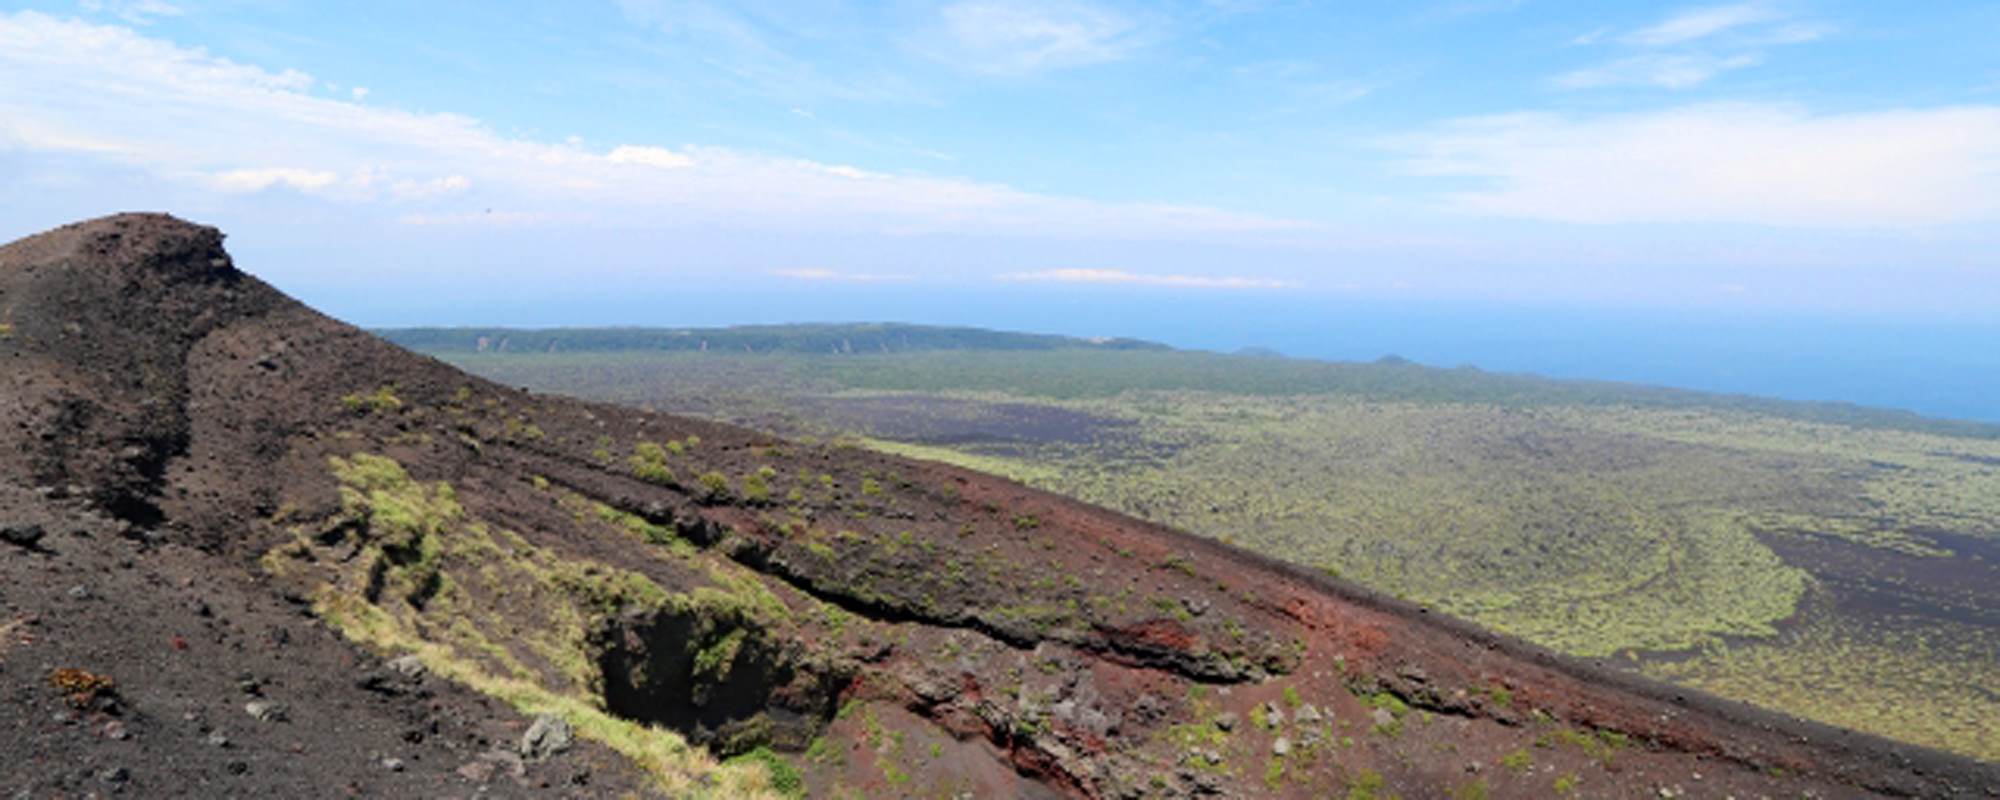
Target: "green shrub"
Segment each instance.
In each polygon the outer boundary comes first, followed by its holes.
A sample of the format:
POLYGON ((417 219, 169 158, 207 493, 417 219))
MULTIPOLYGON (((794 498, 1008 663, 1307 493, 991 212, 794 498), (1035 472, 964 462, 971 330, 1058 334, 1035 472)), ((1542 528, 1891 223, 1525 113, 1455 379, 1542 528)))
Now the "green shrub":
POLYGON ((731 495, 731 488, 729 478, 720 472, 711 471, 702 474, 698 479, 704 491, 704 498, 713 501, 718 501, 726 499, 731 495))
POLYGON ((770 498, 770 490, 766 474, 771 474, 771 470, 767 467, 745 477, 743 481, 743 496, 748 502, 760 505, 769 503, 770 498))
POLYGON ((634 453, 629 460, 633 474, 641 480, 661 485, 672 486, 677 484, 677 477, 666 462, 668 452, 653 442, 641 441, 634 446, 634 453))

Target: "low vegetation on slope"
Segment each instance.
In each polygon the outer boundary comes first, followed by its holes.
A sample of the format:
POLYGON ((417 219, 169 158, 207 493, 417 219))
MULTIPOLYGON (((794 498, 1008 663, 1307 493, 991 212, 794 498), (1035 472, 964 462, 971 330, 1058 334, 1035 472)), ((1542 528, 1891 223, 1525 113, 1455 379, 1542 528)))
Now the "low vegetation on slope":
MULTIPOLYGON (((0 248, 0 299, 17 327, 0 345, 14 402, 0 403, 0 567, 16 645, 66 661, 24 677, 8 651, 0 716, 0 772, 9 782, 72 793, 122 784, 144 794, 391 792, 399 796, 533 791, 623 794, 640 766, 664 796, 960 797, 1422 796, 1938 794, 1958 786, 2000 787, 2000 774, 1969 761, 1773 716, 1574 662, 1328 577, 988 475, 837 442, 788 440, 740 427, 520 391, 478 379, 320 316, 233 268, 218 231, 148 214, 83 223, 0 248), (47 630, 84 645, 27 642, 47 630)), ((1111 427, 1143 447, 1143 426, 1129 420, 1111 427)), ((1059 409, 1060 431, 1097 412, 1059 409)), ((1033 419, 1039 405, 1020 403, 1001 417, 1033 419)), ((903 397, 887 418, 919 420, 903 397)))
POLYGON ((885 450, 972 466, 1322 569, 1581 656, 1608 657, 1630 668, 1815 718, 1988 758, 2000 757, 1991 719, 2000 715, 2000 548, 2000 448, 1989 427, 1862 409, 1423 368, 1405 363, 1345 365, 1191 354, 1054 351, 803 358, 659 354, 459 355, 456 362, 508 383, 713 416, 795 433, 860 437, 885 450))
MULTIPOLYGON (((449 484, 416 482, 392 459, 363 453, 331 462, 342 489, 342 513, 315 532, 270 552, 262 561, 269 573, 307 593, 317 614, 354 641, 386 654, 415 654, 433 672, 513 704, 524 713, 560 715, 584 736, 604 743, 653 774, 668 793, 684 794, 703 784, 722 797, 755 796, 769 789, 769 776, 759 769, 723 766, 676 733, 615 716, 604 707, 604 676, 590 654, 599 649, 591 640, 617 614, 690 614, 713 629, 716 620, 741 614, 734 604, 751 602, 722 593, 670 593, 644 575, 562 557, 513 533, 467 516, 449 484)), ((697 647, 727 635, 691 638, 697 647)))

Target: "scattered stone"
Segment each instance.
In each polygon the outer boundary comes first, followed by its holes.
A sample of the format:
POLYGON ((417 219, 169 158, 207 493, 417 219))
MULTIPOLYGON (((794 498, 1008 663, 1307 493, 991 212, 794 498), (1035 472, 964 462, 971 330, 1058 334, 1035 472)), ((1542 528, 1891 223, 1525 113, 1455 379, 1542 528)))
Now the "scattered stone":
POLYGON ((1264 714, 1267 726, 1274 729, 1283 726, 1286 717, 1282 709, 1274 702, 1267 702, 1264 707, 1264 714))
POLYGON ((37 549, 40 542, 46 534, 42 526, 34 524, 8 524, 0 527, 0 540, 10 544, 29 549, 37 549))
POLYGON ((1292 751, 1292 742, 1288 737, 1282 736, 1278 736, 1274 741, 1272 745, 1272 753, 1277 756, 1286 756, 1292 751))
POLYGON ((1197 596, 1185 596, 1181 598, 1181 603, 1190 615, 1198 617, 1204 615, 1211 606, 1211 602, 1206 598, 1197 596))
POLYGON ((392 772, 403 772, 406 766, 405 763, 400 759, 392 757, 381 759, 381 766, 386 769, 392 772))
POLYGON ((225 769, 232 775, 239 776, 246 774, 249 770, 249 766, 247 762, 241 761, 232 761, 226 765, 225 769))
POLYGON ((418 656, 413 654, 396 658, 386 663, 386 667, 405 678, 411 680, 421 679, 427 673, 427 668, 418 656))
POLYGON ((285 707, 274 702, 262 700, 248 702, 244 707, 245 711, 252 717, 262 722, 281 722, 287 719, 285 707))
POLYGON ((71 587, 67 592, 67 596, 76 600, 86 600, 93 596, 91 592, 85 585, 78 584, 71 587))
POLYGON ((1216 728, 1223 731, 1232 731, 1237 725, 1239 721, 1238 715, 1233 712, 1223 712, 1215 717, 1213 721, 1216 728))
POLYGON ((238 674, 236 681, 238 689, 246 695, 260 695, 263 684, 253 675, 247 672, 238 674))
POLYGON ((210 746, 218 748, 227 748, 231 746, 231 741, 228 736, 219 730, 210 732, 204 741, 210 746))
POLYGON ((526 759, 538 761, 552 757, 568 750, 573 744, 573 735, 570 725, 560 717, 546 714, 537 717, 523 736, 519 749, 520 755, 526 759))
POLYGON ((105 738, 117 741, 124 741, 130 739, 131 735, 124 722, 117 720, 113 720, 106 723, 102 730, 102 734, 105 738))
POLYGON ((962 686, 956 675, 933 673, 913 682, 911 689, 922 699, 933 704, 942 704, 957 698, 962 692, 962 686))
POLYGON ((487 751, 478 755, 478 760, 461 768, 458 774, 483 782, 492 778, 496 771, 504 770, 508 776, 518 782, 524 780, 526 773, 526 763, 518 753, 507 749, 502 748, 487 751))
POLYGON ((1396 720, 1394 714, 1387 710, 1377 708, 1372 713, 1372 721, 1377 726, 1389 726, 1394 724, 1396 720))
POLYGON ((121 766, 104 769, 97 775, 100 782, 110 785, 119 785, 130 781, 130 772, 121 766))
POLYGON ((403 688, 397 685, 389 673, 376 669, 365 674, 356 681, 357 688, 387 696, 393 696, 402 694, 403 688))
POLYGON ((474 783, 485 783, 491 780, 497 765, 493 760, 479 759, 462 765, 456 772, 460 777, 474 783))
POLYGON ((1294 719, 1301 725, 1320 723, 1324 718, 1322 714, 1312 703, 1304 703, 1294 713, 1294 719))

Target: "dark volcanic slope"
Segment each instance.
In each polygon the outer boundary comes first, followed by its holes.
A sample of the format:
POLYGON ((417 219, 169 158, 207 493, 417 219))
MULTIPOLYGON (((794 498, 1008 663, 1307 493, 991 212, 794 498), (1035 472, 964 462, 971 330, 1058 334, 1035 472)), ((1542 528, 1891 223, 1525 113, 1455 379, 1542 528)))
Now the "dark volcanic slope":
POLYGON ((64 228, 0 248, 0 524, 12 532, 0 552, 0 779, 33 795, 128 789, 149 794, 439 795, 537 791, 735 796, 1493 796, 2000 796, 2000 770, 1609 675, 1299 570, 972 472, 632 410, 527 394, 483 382, 318 315, 234 269, 216 231, 157 216, 120 216, 64 228), (509 755, 530 716, 567 720, 581 743, 547 761, 509 755), (380 662, 408 653, 428 671, 414 680, 380 662), (255 718, 244 706, 282 703, 286 720, 255 718), (112 678, 103 691, 69 668, 112 678))

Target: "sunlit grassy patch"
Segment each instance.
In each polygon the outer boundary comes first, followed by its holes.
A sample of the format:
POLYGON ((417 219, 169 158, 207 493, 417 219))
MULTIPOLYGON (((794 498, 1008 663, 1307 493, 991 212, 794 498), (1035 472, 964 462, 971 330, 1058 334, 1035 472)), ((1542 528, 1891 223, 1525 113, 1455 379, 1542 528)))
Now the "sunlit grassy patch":
MULTIPOLYGON (((556 714, 568 720, 583 737, 603 743, 643 768, 668 795, 725 798, 779 796, 787 778, 760 758, 723 764, 673 732, 614 717, 601 706, 601 675, 588 657, 587 637, 599 620, 629 609, 654 609, 782 624, 784 604, 744 584, 744 578, 720 567, 707 573, 716 582, 685 593, 669 592, 638 573, 570 560, 467 515, 448 484, 413 481, 394 460, 363 454, 331 461, 342 490, 343 510, 362 546, 351 564, 313 557, 306 539, 275 549, 262 562, 276 574, 295 576, 310 569, 325 570, 311 596, 316 614, 348 638, 384 654, 415 653, 436 674, 503 701, 528 714, 556 714)), ((722 671, 734 653, 718 650, 706 657, 709 672, 722 671)), ((615 517, 603 521, 618 529, 627 529, 627 519, 615 517)))

